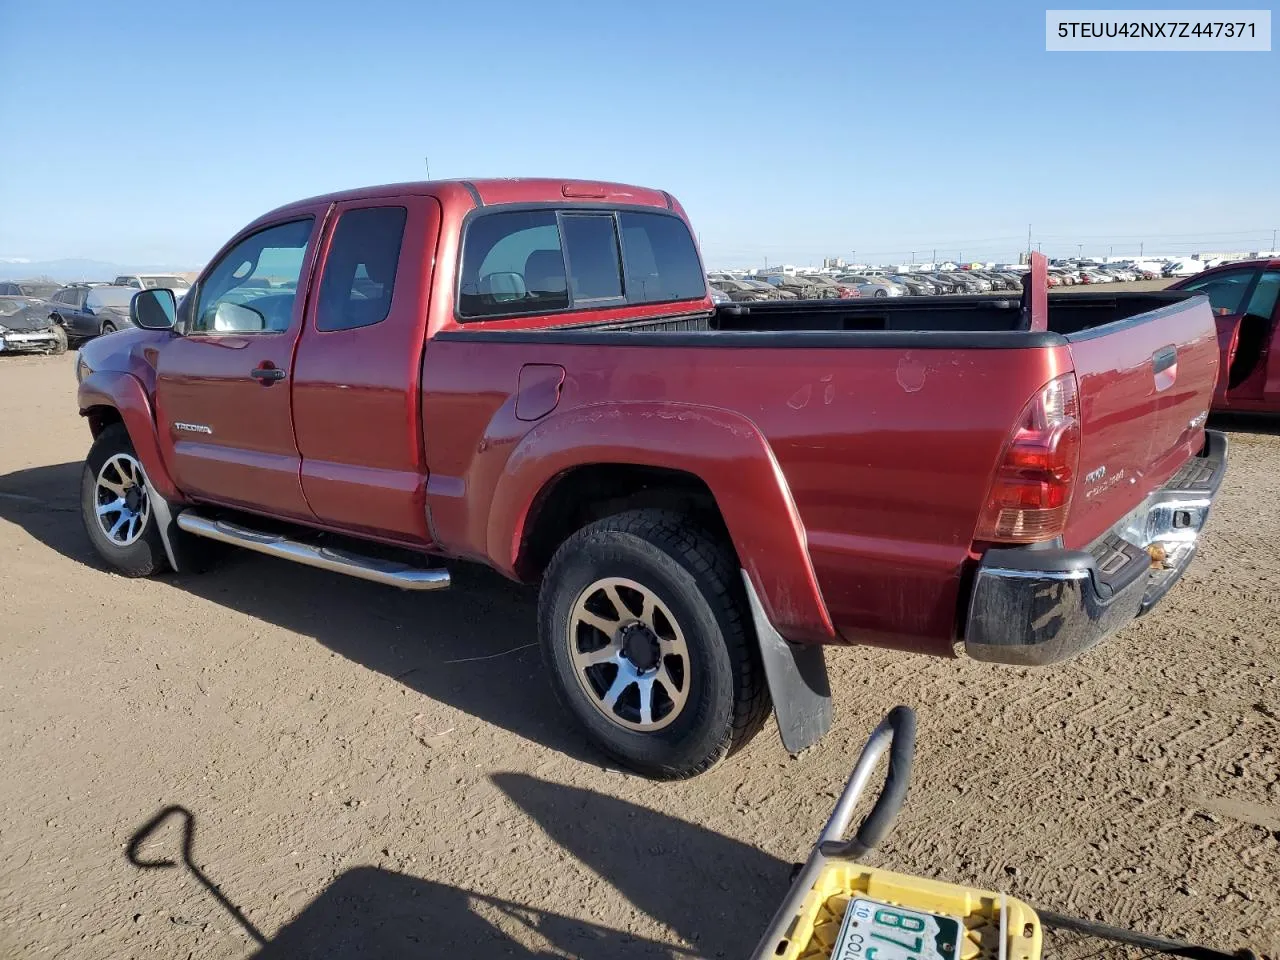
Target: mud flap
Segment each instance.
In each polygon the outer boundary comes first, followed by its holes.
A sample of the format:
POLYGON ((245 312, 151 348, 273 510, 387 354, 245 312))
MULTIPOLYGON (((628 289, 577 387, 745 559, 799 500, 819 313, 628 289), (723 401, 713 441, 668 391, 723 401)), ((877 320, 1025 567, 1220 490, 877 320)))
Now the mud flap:
POLYGON ((157 492, 143 471, 148 496, 169 565, 174 572, 179 572, 183 569, 179 562, 182 557, 182 531, 178 528, 169 503, 157 492))
POLYGON ((832 708, 829 683, 822 646, 818 645, 793 645, 784 640, 770 623, 746 571, 741 571, 782 743, 790 754, 798 754, 818 741, 831 728, 832 708))

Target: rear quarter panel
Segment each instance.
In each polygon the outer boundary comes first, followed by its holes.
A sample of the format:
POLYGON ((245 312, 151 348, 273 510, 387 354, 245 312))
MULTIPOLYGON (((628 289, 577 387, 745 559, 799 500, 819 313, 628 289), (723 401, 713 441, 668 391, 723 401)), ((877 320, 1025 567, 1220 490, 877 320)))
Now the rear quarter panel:
MULTIPOLYGON (((999 453, 1016 418, 1032 392, 1065 367, 1065 348, 941 350, 645 346, 639 334, 610 346, 458 341, 440 336, 428 343, 422 381, 430 502, 439 541, 453 552, 487 559, 510 572, 527 503, 514 510, 494 500, 505 473, 537 459, 538 447, 521 443, 536 428, 548 434, 547 449, 571 450, 581 437, 584 462, 645 462, 656 442, 629 435, 625 421, 614 423, 600 443, 598 414, 625 402, 646 404, 662 421, 671 449, 688 451, 673 464, 700 475, 716 496, 741 557, 750 555, 758 568, 750 574, 772 614, 788 608, 787 585, 797 583, 794 557, 775 546, 769 485, 784 487, 796 507, 801 545, 807 546, 818 587, 835 627, 844 639, 950 655, 974 529, 999 453), (526 363, 560 364, 566 371, 560 405, 539 425, 517 421, 512 410, 520 369, 526 363), (706 411, 722 411, 721 419, 765 439, 755 454, 702 428, 706 411), (513 530, 492 535, 488 518, 500 514, 513 516, 513 530), (752 471, 753 460, 772 454, 779 470, 752 471), (725 502, 745 501, 753 509, 728 511, 725 502), (758 487, 744 492, 744 475, 758 487)), ((822 623, 799 624, 782 634, 798 641, 821 638, 822 623)))

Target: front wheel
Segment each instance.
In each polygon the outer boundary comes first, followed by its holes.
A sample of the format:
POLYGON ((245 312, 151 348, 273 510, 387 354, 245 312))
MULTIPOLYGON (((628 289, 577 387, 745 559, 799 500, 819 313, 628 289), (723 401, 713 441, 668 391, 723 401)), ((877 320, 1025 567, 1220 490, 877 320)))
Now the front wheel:
POLYGON ((124 425, 119 423, 106 427, 92 445, 82 470, 81 489, 82 518, 90 540, 98 554, 114 571, 129 577, 146 577, 161 571, 168 566, 149 486, 142 466, 135 453, 124 425))
POLYGON ((636 510, 610 517, 582 528, 559 548, 545 574, 539 600, 539 632, 544 658, 558 695, 598 747, 635 771, 659 779, 681 779, 705 772, 756 734, 769 713, 770 702, 759 653, 748 619, 744 591, 728 552, 709 536, 691 528, 688 518, 664 510, 636 510))
POLYGON ((62 355, 66 353, 68 349, 68 338, 64 329, 60 326, 54 325, 53 330, 55 337, 55 343, 51 350, 52 355, 62 355))
POLYGON ((874 296, 877 298, 886 298, 889 294, 883 289, 876 289, 874 296))
POLYGON ((105 321, 101 327, 101 335, 105 336, 111 333, 116 332, 117 328, 113 322, 109 321, 105 321))

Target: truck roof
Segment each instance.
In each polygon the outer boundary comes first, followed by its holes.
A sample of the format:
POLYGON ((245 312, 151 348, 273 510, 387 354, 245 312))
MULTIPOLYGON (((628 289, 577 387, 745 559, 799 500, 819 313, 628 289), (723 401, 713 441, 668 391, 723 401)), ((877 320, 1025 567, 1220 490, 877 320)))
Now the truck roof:
POLYGON ((646 206, 672 210, 683 216, 683 209, 667 191, 611 182, 548 178, 490 178, 418 181, 364 187, 306 198, 281 206, 260 217, 258 221, 273 219, 288 212, 321 203, 415 195, 435 196, 443 207, 458 205, 464 208, 505 204, 546 203, 598 203, 612 205, 646 206))

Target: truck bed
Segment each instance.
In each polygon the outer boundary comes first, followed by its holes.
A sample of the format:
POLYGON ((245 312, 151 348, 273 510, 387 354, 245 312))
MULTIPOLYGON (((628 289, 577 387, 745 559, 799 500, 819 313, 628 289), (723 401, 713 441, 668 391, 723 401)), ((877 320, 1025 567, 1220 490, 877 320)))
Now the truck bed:
MULTIPOLYGON (((653 320, 614 325, 590 325, 587 329, 626 330, 636 332, 803 332, 1006 333, 1027 331, 1019 298, 1012 296, 977 297, 968 295, 888 299, 779 301, 721 306, 714 314, 653 320)), ((1177 291, 1154 291, 1112 294, 1049 294, 1049 332, 1067 336, 1142 315, 1182 302, 1196 294, 1177 291)), ((583 330, 582 325, 566 325, 560 330, 583 330)))
MULTIPOLYGON (((1077 491, 1062 542, 1071 549, 1085 549, 1170 478, 1203 444, 1203 419, 1217 371, 1217 349, 1207 300, 1173 293, 1053 296, 1048 332, 1027 331, 1016 298, 935 297, 903 302, 816 301, 728 307, 625 324, 565 326, 538 330, 457 329, 439 332, 427 346, 423 376, 423 422, 439 424, 426 440, 433 513, 451 520, 437 532, 457 555, 490 555, 490 492, 527 447, 573 442, 602 464, 639 455, 615 450, 623 439, 634 440, 659 419, 740 417, 738 429, 760 435, 780 469, 804 527, 809 554, 835 626, 847 640, 949 652, 964 578, 973 555, 975 527, 1002 451, 1029 400, 1064 370, 1075 372, 1081 433, 1077 491), (513 414, 518 382, 526 369, 558 371, 548 403, 556 412, 534 427, 513 414)), ((670 465, 697 473, 703 443, 714 461, 729 455, 692 437, 683 439, 670 465)))

